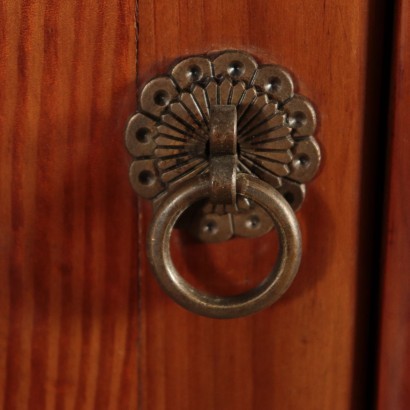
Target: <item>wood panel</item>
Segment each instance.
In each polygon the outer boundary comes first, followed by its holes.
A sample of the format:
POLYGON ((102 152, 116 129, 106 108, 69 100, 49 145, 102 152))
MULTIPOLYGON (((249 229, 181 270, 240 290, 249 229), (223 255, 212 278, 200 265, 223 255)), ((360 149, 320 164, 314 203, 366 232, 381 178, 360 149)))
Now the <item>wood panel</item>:
POLYGON ((410 364, 410 280, 409 276, 410 256, 410 219, 408 208, 410 201, 410 170, 408 156, 410 149, 410 140, 409 136, 410 120, 409 112, 410 100, 410 6, 408 2, 399 0, 396 9, 394 59, 390 108, 391 113, 388 187, 386 199, 387 210, 385 230, 384 273, 382 284, 381 323, 381 340, 379 356, 378 399, 378 409, 383 410, 392 409, 399 410, 408 408, 410 400, 410 380, 409 376, 410 364))
POLYGON ((135 5, 133 0, 111 1, 8 0, 0 4, 0 127, 0 185, 1 195, 0 218, 0 407, 7 410, 40 409, 130 409, 137 407, 136 334, 137 312, 137 209, 128 181, 128 158, 122 142, 124 125, 135 104, 135 5))
MULTIPOLYGON (((369 358, 369 288, 374 270, 374 207, 376 184, 374 180, 379 148, 374 142, 378 137, 381 73, 381 56, 382 12, 380 2, 369 0, 300 1, 224 0, 191 1, 139 0, 138 76, 140 88, 151 76, 165 71, 174 60, 182 56, 229 48, 244 49, 256 55, 261 63, 278 63, 290 69, 298 80, 298 89, 316 104, 321 119, 317 138, 322 147, 324 159, 320 175, 309 187, 306 203, 298 214, 304 241, 302 266, 296 280, 286 295, 272 307, 251 317, 228 321, 197 317, 177 306, 160 291, 152 276, 142 250, 140 277, 140 335, 139 388, 141 409, 315 409, 360 409, 369 404, 370 396, 366 368, 369 358)), ((209 286, 228 290, 235 284, 237 291, 252 286, 258 276, 266 274, 272 264, 271 237, 248 241, 238 239, 221 245, 203 245, 177 234, 173 246, 175 264, 186 274, 190 272, 209 286)), ((143 216, 140 235, 140 250, 143 246, 150 216, 148 203, 142 202, 143 216)))

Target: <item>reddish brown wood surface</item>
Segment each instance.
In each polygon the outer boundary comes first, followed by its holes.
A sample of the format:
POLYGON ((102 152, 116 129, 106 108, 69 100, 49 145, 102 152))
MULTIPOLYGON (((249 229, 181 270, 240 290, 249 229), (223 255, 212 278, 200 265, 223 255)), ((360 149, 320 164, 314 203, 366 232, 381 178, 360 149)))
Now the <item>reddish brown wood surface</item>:
MULTIPOLYGON (((137 21, 134 0, 110 1, 6 0, 0 4, 0 194, 0 407, 7 410, 156 409, 341 409, 362 408, 366 400, 366 290, 371 279, 370 261, 372 213, 367 206, 373 195, 372 172, 377 164, 371 161, 377 124, 377 91, 379 83, 378 12, 373 0, 300 1, 220 0, 139 1, 137 21), (309 189, 307 200, 299 215, 304 241, 304 257, 298 277, 286 296, 272 308, 247 319, 219 321, 196 317, 178 307, 161 292, 152 277, 145 258, 145 234, 149 221, 149 205, 141 200, 138 207, 128 182, 129 155, 125 152, 122 135, 127 116, 134 111, 137 42, 139 84, 165 69, 179 56, 226 48, 241 48, 256 54, 261 62, 282 64, 292 70, 299 81, 299 90, 314 101, 320 114, 319 140, 325 155, 321 173, 309 189)), ((173 248, 177 267, 219 292, 239 291, 255 284, 269 270, 273 261, 272 236, 253 241, 237 240, 221 245, 203 245, 176 234, 173 248)))
POLYGON ((34 0, 6 0, 0 4, 0 227, 0 408, 7 410, 94 409, 131 409, 137 406, 136 336, 137 308, 136 290, 137 268, 137 211, 128 181, 128 156, 124 149, 122 136, 125 122, 135 105, 135 2, 34 0))
MULTIPOLYGON (((279 63, 290 69, 299 80, 298 89, 316 104, 320 117, 318 139, 322 146, 324 159, 321 173, 308 189, 307 200, 298 216, 304 239, 302 266, 296 280, 286 295, 273 307, 251 317, 228 321, 219 321, 195 316, 178 307, 161 292, 149 271, 144 254, 145 235, 149 220, 148 204, 142 202, 141 232, 139 389, 141 409, 161 410, 166 409, 327 409, 340 410, 365 408, 371 398, 366 389, 368 349, 368 291, 372 278, 373 209, 368 206, 374 200, 374 179, 377 126, 381 59, 379 10, 375 1, 352 0, 270 1, 223 0, 194 1, 140 0, 139 5, 138 69, 139 87, 152 76, 165 71, 173 61, 181 56, 229 48, 244 49, 256 55, 262 63, 279 63)), ((176 234, 173 251, 175 262, 182 272, 206 283, 206 287, 226 292, 233 287, 238 291, 254 285, 271 268, 273 257, 270 238, 251 241, 238 240, 218 245, 203 245, 176 234)))
POLYGON ((378 410, 403 410, 409 408, 410 396, 410 279, 409 273, 410 259, 410 217, 409 213, 410 193, 410 170, 408 157, 410 152, 410 138, 409 134, 410 122, 409 108, 410 104, 410 6, 408 2, 400 0, 396 10, 394 58, 391 103, 391 115, 388 188, 386 200, 387 208, 385 253, 381 311, 381 341, 379 357, 379 371, 378 410))

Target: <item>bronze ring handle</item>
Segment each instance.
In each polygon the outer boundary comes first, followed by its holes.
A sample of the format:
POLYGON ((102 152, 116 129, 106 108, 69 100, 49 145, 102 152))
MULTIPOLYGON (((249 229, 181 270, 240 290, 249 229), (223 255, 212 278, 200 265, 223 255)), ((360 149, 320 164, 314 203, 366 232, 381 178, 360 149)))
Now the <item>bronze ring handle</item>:
POLYGON ((205 316, 215 318, 232 318, 245 316, 261 310, 275 302, 288 289, 298 270, 301 257, 301 237, 297 221, 293 211, 281 194, 266 183, 259 179, 246 174, 238 174, 237 179, 237 194, 250 199, 257 203, 267 211, 272 218, 279 237, 280 248, 277 261, 271 273, 256 287, 244 293, 228 297, 221 297, 201 292, 190 285, 181 277, 173 264, 170 252, 170 238, 172 229, 178 218, 188 207, 198 200, 209 197, 211 189, 209 175, 201 175, 185 182, 177 189, 166 197, 157 210, 153 218, 148 236, 147 247, 148 256, 154 273, 161 287, 176 302, 192 312, 205 316))

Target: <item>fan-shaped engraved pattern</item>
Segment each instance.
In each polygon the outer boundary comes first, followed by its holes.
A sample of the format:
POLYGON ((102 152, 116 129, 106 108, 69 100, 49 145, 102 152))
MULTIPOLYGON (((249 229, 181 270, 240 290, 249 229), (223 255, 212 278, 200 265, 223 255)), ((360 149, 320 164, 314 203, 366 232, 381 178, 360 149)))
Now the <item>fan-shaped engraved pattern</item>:
POLYGON ((288 72, 280 66, 272 65, 258 66, 253 57, 243 52, 227 51, 213 58, 200 56, 187 58, 174 66, 168 75, 155 78, 146 85, 141 94, 141 112, 132 117, 129 123, 126 136, 127 147, 136 160, 132 167, 131 178, 135 189, 144 197, 154 198, 173 184, 199 173, 206 172, 208 167, 207 148, 210 107, 220 104, 233 104, 238 108, 238 140, 239 158, 238 171, 254 174, 280 189, 289 182, 301 184, 313 178, 318 166, 320 153, 316 142, 312 136, 316 125, 316 117, 312 105, 304 97, 294 94, 292 78, 288 72))
MULTIPOLYGON (((238 171, 256 175, 280 191, 295 209, 299 208, 304 198, 305 188, 303 184, 312 179, 320 163, 320 150, 313 136, 316 125, 316 116, 312 105, 305 97, 295 94, 291 75, 284 68, 277 65, 267 65, 259 66, 252 56, 240 51, 227 51, 213 56, 197 56, 186 58, 172 67, 168 75, 156 77, 145 85, 140 96, 140 111, 130 119, 126 133, 126 146, 135 159, 130 168, 130 176, 133 187, 142 197, 157 200, 181 181, 208 170, 208 142, 210 109, 214 105, 232 104, 237 107, 238 151, 238 171)), ((233 210, 218 206, 209 211, 220 215, 233 210)))

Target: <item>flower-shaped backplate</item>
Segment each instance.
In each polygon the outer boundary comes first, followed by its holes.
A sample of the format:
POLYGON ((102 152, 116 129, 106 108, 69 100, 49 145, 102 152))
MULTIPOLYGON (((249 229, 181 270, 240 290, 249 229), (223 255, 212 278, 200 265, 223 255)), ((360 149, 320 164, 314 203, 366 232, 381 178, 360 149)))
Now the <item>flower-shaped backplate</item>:
MULTIPOLYGON (((198 174, 209 172, 209 119, 211 107, 215 105, 235 105, 237 110, 238 172, 252 174, 267 182, 281 193, 295 210, 299 209, 305 197, 305 183, 311 180, 317 171, 320 161, 320 149, 313 136, 316 126, 316 115, 312 104, 304 97, 294 93, 294 86, 292 78, 288 71, 277 65, 258 65, 253 56, 241 51, 230 50, 212 55, 188 57, 174 65, 167 75, 155 77, 145 85, 140 95, 139 111, 129 120, 126 132, 126 145, 134 159, 130 168, 130 178, 135 191, 145 198, 152 199, 155 205, 171 190, 181 182, 198 174)), ((215 205, 207 202, 198 205, 182 223, 203 241, 219 241, 228 239, 234 235, 250 237, 261 235, 272 228, 272 222, 263 209, 244 199, 240 199, 236 206, 215 205)))

